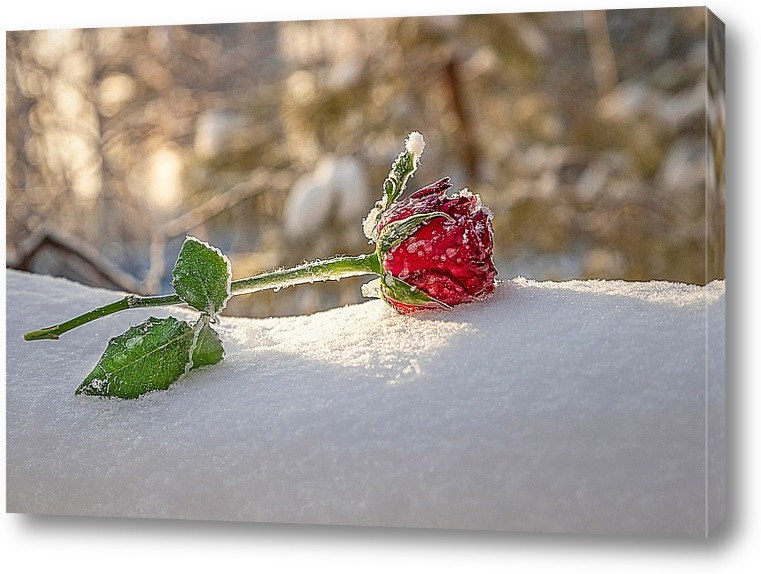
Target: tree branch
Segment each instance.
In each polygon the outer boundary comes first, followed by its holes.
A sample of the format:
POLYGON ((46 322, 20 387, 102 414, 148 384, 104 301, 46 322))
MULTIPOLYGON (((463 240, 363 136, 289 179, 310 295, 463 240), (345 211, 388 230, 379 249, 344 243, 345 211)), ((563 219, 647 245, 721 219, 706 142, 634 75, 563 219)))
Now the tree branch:
POLYGON ((150 250, 150 268, 143 281, 142 287, 145 292, 151 293, 156 291, 166 268, 165 261, 165 250, 167 241, 173 238, 184 234, 222 213, 251 198, 273 189, 286 189, 290 184, 290 179, 263 169, 255 171, 248 180, 237 184, 225 192, 214 196, 206 202, 199 206, 156 228, 152 236, 150 250))
POLYGON ((14 262, 9 262, 8 267, 23 270, 30 270, 33 259, 46 246, 73 255, 86 264, 104 279, 116 288, 133 293, 142 293, 141 284, 136 278, 120 269, 109 259, 88 243, 78 238, 71 236, 67 236, 49 227, 42 226, 19 245, 14 262))
POLYGON ((615 87, 618 81, 615 56, 608 31, 606 14, 604 10, 584 11, 584 17, 587 42, 595 82, 599 98, 605 95, 615 87))

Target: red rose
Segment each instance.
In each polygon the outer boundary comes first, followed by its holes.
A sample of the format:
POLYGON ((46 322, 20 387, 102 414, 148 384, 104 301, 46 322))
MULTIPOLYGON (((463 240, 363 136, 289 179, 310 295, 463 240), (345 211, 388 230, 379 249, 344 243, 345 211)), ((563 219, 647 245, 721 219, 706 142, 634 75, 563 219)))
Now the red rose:
POLYGON ((472 301, 493 292, 497 271, 492 261, 493 241, 492 214, 477 195, 465 190, 450 198, 445 193, 452 186, 448 177, 420 189, 404 200, 392 203, 380 216, 377 226, 377 234, 382 237, 384 229, 392 223, 402 221, 414 216, 432 215, 390 248, 380 250, 380 259, 386 285, 383 291, 385 300, 401 313, 408 313, 420 308, 455 305, 472 301), (417 304, 394 300, 394 279, 402 280, 414 291, 418 290, 436 301, 417 304))

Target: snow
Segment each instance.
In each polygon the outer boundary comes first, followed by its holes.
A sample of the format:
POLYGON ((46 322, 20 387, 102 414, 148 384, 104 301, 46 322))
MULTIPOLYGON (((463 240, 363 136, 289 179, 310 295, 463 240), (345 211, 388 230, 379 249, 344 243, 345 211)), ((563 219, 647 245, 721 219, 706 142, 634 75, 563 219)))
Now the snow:
POLYGON ((411 132, 405 142, 405 149, 411 154, 417 158, 421 156, 424 150, 426 144, 423 135, 418 132, 411 132))
POLYGON ((89 288, 64 280, 7 270, 7 512, 454 528, 521 531, 700 536, 720 522, 724 513, 724 282, 715 281, 704 287, 662 282, 636 283, 601 281, 539 282, 518 278, 501 283, 490 299, 452 309, 402 317, 377 300, 307 316, 266 319, 221 318, 219 329, 228 354, 220 365, 194 372, 170 389, 132 401, 75 396, 74 390, 95 364, 109 339, 151 315, 191 317, 180 308, 129 311, 90 324, 53 341, 23 342, 22 334, 118 298, 117 293, 89 288))
POLYGON ((370 187, 366 171, 360 161, 352 157, 340 157, 329 155, 320 160, 312 173, 304 175, 295 182, 290 192, 284 211, 284 223, 287 236, 295 240, 302 240, 318 233, 328 224, 334 215, 339 223, 354 223, 360 218, 364 217, 372 202, 370 187))
POLYGON ((377 227, 381 212, 380 208, 378 206, 380 202, 369 211, 369 212, 362 222, 363 232, 366 238, 370 240, 370 243, 377 241, 378 237, 377 227))

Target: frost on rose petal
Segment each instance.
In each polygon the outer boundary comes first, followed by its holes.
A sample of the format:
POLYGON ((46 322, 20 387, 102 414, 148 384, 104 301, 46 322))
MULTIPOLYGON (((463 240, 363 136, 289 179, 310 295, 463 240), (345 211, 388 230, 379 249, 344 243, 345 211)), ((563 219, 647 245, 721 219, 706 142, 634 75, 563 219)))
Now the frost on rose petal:
MULTIPOLYGON (((493 292, 497 273, 492 257, 493 245, 493 231, 491 223, 491 213, 483 204, 479 195, 463 188, 456 196, 447 196, 446 192, 451 186, 448 178, 443 178, 415 192, 404 200, 395 203, 382 214, 377 226, 382 267, 385 275, 400 279, 439 303, 451 306, 476 300, 493 292), (394 236, 394 241, 383 240, 389 232, 394 236), (415 222, 420 225, 406 225, 415 222)), ((400 312, 411 312, 415 305, 397 305, 406 302, 389 292, 388 302, 400 312)))

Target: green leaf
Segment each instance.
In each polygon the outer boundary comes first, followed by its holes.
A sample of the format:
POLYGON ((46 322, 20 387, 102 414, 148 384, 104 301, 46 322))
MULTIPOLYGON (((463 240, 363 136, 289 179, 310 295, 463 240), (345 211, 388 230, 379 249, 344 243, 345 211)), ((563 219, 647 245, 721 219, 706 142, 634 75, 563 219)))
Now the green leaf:
POLYGON ((386 252, 402 242, 406 239, 418 228, 429 220, 438 217, 444 217, 453 221, 453 219, 449 214, 439 211, 426 213, 414 215, 404 219, 391 222, 384 227, 377 241, 379 251, 386 252))
POLYGON ((389 274, 385 274, 380 281, 380 293, 382 299, 390 299, 405 304, 418 307, 431 308, 443 308, 448 309, 450 306, 434 298, 417 288, 404 281, 389 274))
POLYGON ((171 384, 181 378, 192 368, 214 364, 222 360, 224 352, 216 332, 208 325, 208 318, 204 317, 193 328, 186 322, 170 317, 163 319, 151 317, 141 324, 110 340, 106 349, 98 363, 77 389, 76 394, 105 396, 132 399, 151 391, 167 389, 171 384))
POLYGON ((182 246, 172 273, 172 284, 177 294, 189 305, 213 317, 223 310, 231 294, 231 266, 229 260, 216 248, 193 237, 188 236, 182 246))
POLYGON ((217 364, 224 358, 224 350, 218 335, 214 329, 208 324, 208 320, 204 322, 200 329, 193 352, 193 368, 217 364))

